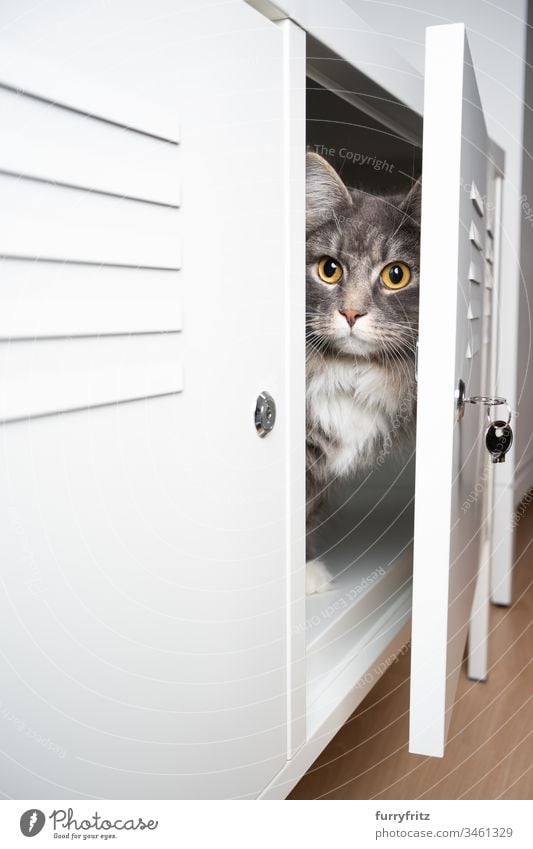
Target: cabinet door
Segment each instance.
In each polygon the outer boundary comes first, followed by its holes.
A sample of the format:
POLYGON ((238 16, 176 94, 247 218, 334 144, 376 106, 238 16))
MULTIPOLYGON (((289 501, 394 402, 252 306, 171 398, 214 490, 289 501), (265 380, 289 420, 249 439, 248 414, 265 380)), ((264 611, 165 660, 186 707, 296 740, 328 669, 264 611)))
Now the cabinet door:
POLYGON ((467 397, 481 394, 481 352, 486 230, 491 217, 486 203, 487 139, 485 124, 464 25, 454 24, 427 29, 425 81, 420 309, 414 564, 410 732, 410 750, 418 754, 442 756, 464 652, 479 560, 480 534, 480 466, 482 430, 481 407, 467 404, 462 419, 457 416, 455 393, 461 379, 465 383, 467 397))
POLYGON ((0 285, 1 548, 3 565, 0 601, 0 786, 9 797, 210 798, 256 796, 285 762, 287 749, 286 621, 287 455, 286 287, 284 186, 284 44, 281 29, 244 3, 120 0, 109 4, 54 0, 41 7, 27 0, 4 4, 0 13, 0 68, 3 126, 0 142, 0 251, 3 257, 0 285), (255 398, 265 389, 278 401, 278 420, 271 434, 260 440, 254 425, 255 398))

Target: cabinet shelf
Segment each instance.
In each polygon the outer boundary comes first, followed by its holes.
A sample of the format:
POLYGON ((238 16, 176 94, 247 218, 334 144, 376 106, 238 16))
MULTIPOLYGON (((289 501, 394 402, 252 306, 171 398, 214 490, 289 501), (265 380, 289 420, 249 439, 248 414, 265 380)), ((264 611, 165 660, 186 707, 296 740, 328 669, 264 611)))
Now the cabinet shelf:
POLYGON ((323 557, 333 577, 332 587, 329 591, 307 597, 306 621, 308 733, 334 709, 343 689, 338 692, 335 682, 347 671, 347 686, 363 689, 361 680, 368 676, 379 677, 382 670, 371 671, 386 646, 386 635, 392 641, 410 616, 412 559, 413 508, 405 486, 382 495, 379 489, 362 491, 355 509, 349 498, 324 526, 322 536, 331 542, 325 544, 323 557))

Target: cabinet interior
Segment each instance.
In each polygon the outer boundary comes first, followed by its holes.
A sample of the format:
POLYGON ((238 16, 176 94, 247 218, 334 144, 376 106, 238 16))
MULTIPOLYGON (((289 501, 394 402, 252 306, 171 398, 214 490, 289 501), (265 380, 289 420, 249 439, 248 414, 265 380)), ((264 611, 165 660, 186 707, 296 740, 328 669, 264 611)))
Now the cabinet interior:
MULTIPOLYGON (((373 669, 382 657, 389 636, 395 636, 410 616, 414 498, 414 456, 397 457, 394 444, 380 466, 339 484, 331 500, 327 518, 314 534, 318 555, 327 565, 334 578, 333 588, 326 592, 306 597, 306 619, 308 734, 317 731, 341 694, 332 695, 348 666, 352 669, 346 681, 354 682, 374 673, 377 678, 382 669, 373 669)), ((309 78, 307 78, 306 148, 322 154, 340 174, 347 185, 382 194, 406 191, 421 170, 421 149, 388 128, 386 118, 379 121, 309 78)), ((361 687, 361 699, 367 688, 361 687)))

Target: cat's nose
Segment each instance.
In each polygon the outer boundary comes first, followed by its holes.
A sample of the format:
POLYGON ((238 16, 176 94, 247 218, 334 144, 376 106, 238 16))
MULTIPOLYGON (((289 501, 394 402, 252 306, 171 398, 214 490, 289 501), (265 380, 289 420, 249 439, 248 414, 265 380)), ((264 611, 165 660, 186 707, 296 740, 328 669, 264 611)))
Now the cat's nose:
POLYGON ((352 309, 348 309, 346 310, 339 310, 340 314, 344 316, 349 326, 353 327, 358 317, 366 314, 367 313, 357 311, 352 309))

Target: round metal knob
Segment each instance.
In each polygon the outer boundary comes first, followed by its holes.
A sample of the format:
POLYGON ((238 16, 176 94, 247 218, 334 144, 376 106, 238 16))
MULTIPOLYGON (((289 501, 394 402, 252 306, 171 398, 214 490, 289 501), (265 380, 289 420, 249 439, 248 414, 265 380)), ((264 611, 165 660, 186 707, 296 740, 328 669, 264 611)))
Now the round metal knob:
POLYGON ((463 418, 465 410, 465 393, 466 389, 464 381, 460 377, 457 387, 455 391, 456 415, 456 420, 459 421, 463 418))
POLYGON ((273 398, 268 392, 264 391, 259 394, 257 399, 255 413, 255 425, 258 435, 262 438, 266 436, 274 427, 276 419, 276 406, 273 398))

